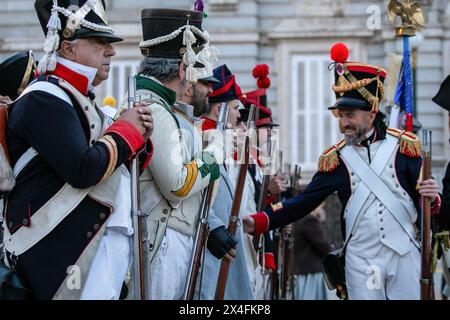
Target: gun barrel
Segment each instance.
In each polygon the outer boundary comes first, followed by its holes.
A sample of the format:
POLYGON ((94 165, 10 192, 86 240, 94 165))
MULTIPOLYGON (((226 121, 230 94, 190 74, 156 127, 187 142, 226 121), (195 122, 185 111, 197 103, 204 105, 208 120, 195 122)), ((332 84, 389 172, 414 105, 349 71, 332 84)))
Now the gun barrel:
MULTIPOLYGON (((199 222, 195 236, 193 250, 190 258, 190 262, 186 285, 184 289, 183 300, 192 300, 194 296, 197 279, 200 267, 200 260, 205 244, 207 236, 207 231, 209 211, 212 200, 212 195, 214 191, 213 184, 210 184, 205 190, 202 196, 201 205, 199 211, 199 222)), ((217 123, 217 129, 221 132, 225 131, 228 117, 228 110, 226 103, 222 103, 221 106, 219 116, 217 123)))
MULTIPOLYGON (((422 197, 422 219, 421 226, 422 224, 421 233, 422 250, 421 269, 421 300, 431 300, 433 295, 432 293, 433 289, 433 282, 431 270, 431 205, 429 197, 422 197)), ((430 179, 431 175, 431 130, 423 130, 423 171, 422 175, 423 181, 430 179)))
MULTIPOLYGON (((138 160, 135 158, 131 160, 130 168, 131 186, 131 213, 134 232, 133 239, 133 279, 134 295, 135 299, 145 300, 145 267, 144 260, 145 258, 143 241, 144 223, 142 220, 142 215, 140 209, 139 171, 139 167, 138 160)), ((128 76, 128 109, 133 108, 136 101, 136 80, 134 76, 128 76)))

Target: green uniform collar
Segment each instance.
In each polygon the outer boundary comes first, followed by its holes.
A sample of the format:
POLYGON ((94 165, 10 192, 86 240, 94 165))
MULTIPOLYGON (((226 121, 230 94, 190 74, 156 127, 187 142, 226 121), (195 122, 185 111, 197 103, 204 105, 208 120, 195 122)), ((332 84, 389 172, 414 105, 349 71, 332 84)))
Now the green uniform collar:
POLYGON ((176 101, 176 93, 170 89, 159 83, 147 77, 146 77, 138 75, 136 77, 136 90, 144 89, 149 90, 153 92, 162 98, 167 103, 171 106, 173 106, 176 101))

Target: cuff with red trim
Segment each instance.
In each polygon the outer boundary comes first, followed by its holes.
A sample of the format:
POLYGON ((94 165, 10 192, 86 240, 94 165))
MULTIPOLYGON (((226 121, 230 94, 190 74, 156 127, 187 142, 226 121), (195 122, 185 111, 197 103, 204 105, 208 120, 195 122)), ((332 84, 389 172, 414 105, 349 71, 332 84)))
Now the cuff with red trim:
MULTIPOLYGON (((276 270, 275 260, 274 258, 274 254, 272 253, 265 253, 264 256, 265 268, 266 270, 270 269, 274 271, 276 270)), ((260 263, 262 267, 263 262, 262 255, 260 257, 260 263)))
POLYGON ((250 234, 254 235, 259 235, 267 232, 269 228, 269 219, 267 215, 264 211, 251 215, 255 222, 255 229, 253 233, 250 234))
POLYGON ((143 137, 133 124, 125 120, 117 120, 106 130, 105 134, 113 133, 117 135, 126 143, 129 148, 131 152, 129 159, 136 155, 144 145, 145 142, 143 137))
POLYGON ((431 215, 438 215, 441 207, 441 200, 439 194, 438 196, 434 201, 431 206, 431 215))

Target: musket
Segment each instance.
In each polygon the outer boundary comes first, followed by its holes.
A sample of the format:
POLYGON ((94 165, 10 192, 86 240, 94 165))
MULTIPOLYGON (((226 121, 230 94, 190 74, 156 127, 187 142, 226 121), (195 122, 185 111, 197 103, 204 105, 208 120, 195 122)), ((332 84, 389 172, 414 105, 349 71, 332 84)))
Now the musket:
MULTIPOLYGON (((293 226, 293 230, 290 234, 284 233, 284 246, 288 248, 285 252, 285 271, 282 273, 285 277, 283 283, 284 283, 283 290, 283 298, 287 299, 291 298, 292 300, 296 300, 296 280, 297 276, 293 274, 292 265, 291 261, 294 254, 294 236, 295 226, 293 226)), ((301 167, 296 164, 294 170, 294 174, 290 176, 290 182, 289 184, 295 195, 295 189, 296 183, 301 177, 301 167)), ((288 172, 290 172, 290 166, 288 166, 288 172)))
MULTIPOLYGON (((283 257, 283 255, 279 253, 282 249, 281 245, 283 240, 281 240, 282 234, 279 228, 273 231, 274 255, 274 259, 276 268, 274 273, 272 275, 272 300, 279 300, 281 297, 281 289, 282 281, 281 277, 283 266, 281 257, 283 257)), ((277 174, 281 173, 282 157, 282 151, 279 151, 278 155, 277 164, 278 167, 277 174)), ((274 203, 278 203, 281 199, 280 194, 276 194, 278 195, 274 195, 274 203)))
MULTIPOLYGON (((261 189, 259 195, 257 206, 257 212, 260 212, 264 210, 265 202, 266 196, 267 198, 269 179, 270 181, 270 172, 271 164, 270 162, 272 158, 272 131, 269 127, 268 132, 267 139, 267 152, 270 163, 264 164, 264 173, 261 185, 261 189)), ((256 235, 253 240, 253 245, 257 253, 260 247, 259 245, 261 240, 261 235, 256 235)), ((262 271, 264 271, 265 266, 262 266, 262 271)))
MULTIPOLYGON (((421 240, 422 244, 421 261, 421 278, 420 282, 421 290, 421 300, 433 300, 433 282, 431 270, 431 202, 429 198, 422 196, 422 206, 421 229, 421 240)), ((431 178, 431 130, 423 130, 422 144, 423 162, 422 181, 425 181, 431 178)))
MULTIPOLYGON (((255 110, 255 106, 252 106, 250 110, 248 122, 247 127, 247 133, 245 139, 243 153, 244 158, 244 162, 240 166, 237 183, 235 190, 235 195, 232 206, 229 221, 228 227, 228 231, 233 237, 236 233, 237 226, 239 219, 239 215, 244 187, 249 164, 249 149, 250 145, 249 130, 254 119, 255 110)), ((215 295, 215 300, 223 300, 229 271, 230 263, 224 259, 222 259, 218 278, 217 283, 215 295)))
MULTIPOLYGON (((290 231, 283 229, 282 234, 282 245, 283 259, 281 279, 282 279, 281 294, 281 298, 285 300, 289 298, 288 294, 291 293, 292 287, 291 280, 292 278, 291 261, 293 253, 293 234, 292 230, 290 231)), ((285 165, 285 173, 289 178, 289 185, 292 185, 293 178, 291 174, 291 166, 288 162, 285 165)), ((292 294, 290 297, 292 298, 292 294)))
POLYGON ((292 272, 291 267, 293 252, 294 240, 292 231, 283 230, 282 239, 283 237, 283 254, 284 260, 283 258, 282 281, 282 295, 281 293, 282 299, 286 300, 291 297, 292 299, 292 272))
POLYGON ((271 278, 271 300, 279 300, 280 298, 280 282, 279 275, 281 272, 279 257, 280 257, 280 243, 281 233, 279 229, 275 229, 274 231, 273 229, 273 243, 274 251, 275 271, 272 273, 271 278))
MULTIPOLYGON (((144 251, 144 242, 146 238, 143 233, 146 231, 146 218, 142 214, 140 206, 139 174, 139 165, 137 157, 136 157, 131 160, 130 168, 131 184, 131 213, 134 232, 133 237, 133 273, 134 295, 135 299, 145 300, 146 288, 145 284, 146 284, 145 260, 147 256, 144 251)), ((136 101, 136 80, 134 76, 129 76, 128 81, 128 109, 133 108, 136 101)))
MULTIPOLYGON (((190 260, 190 265, 188 273, 187 280, 183 296, 183 300, 193 300, 198 276, 200 268, 202 254, 203 254, 208 234, 208 219, 210 207, 212 204, 212 196, 214 193, 214 182, 211 182, 204 191, 202 196, 201 205, 199 211, 199 220, 194 242, 193 249, 190 260)), ((222 103, 216 128, 221 132, 225 131, 229 108, 226 107, 226 103, 222 103)))

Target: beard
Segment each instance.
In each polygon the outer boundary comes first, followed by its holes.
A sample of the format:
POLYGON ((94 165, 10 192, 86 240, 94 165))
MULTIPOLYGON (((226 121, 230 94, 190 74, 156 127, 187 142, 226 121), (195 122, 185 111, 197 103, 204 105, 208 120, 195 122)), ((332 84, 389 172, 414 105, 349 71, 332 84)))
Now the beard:
POLYGON ((357 127, 349 125, 344 128, 343 133, 344 131, 344 139, 347 145, 354 145, 362 141, 368 131, 366 128, 361 127, 357 127), (345 133, 346 130, 354 130, 354 132, 355 132, 353 136, 350 136, 346 134, 345 133))
POLYGON ((208 109, 209 104, 208 102, 208 98, 207 94, 203 94, 199 91, 195 85, 194 85, 193 89, 192 104, 194 108, 194 117, 198 117, 206 113, 208 109))

